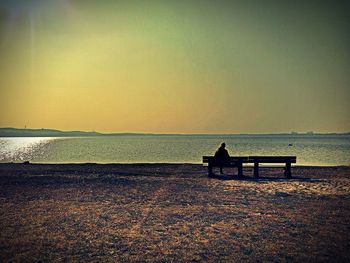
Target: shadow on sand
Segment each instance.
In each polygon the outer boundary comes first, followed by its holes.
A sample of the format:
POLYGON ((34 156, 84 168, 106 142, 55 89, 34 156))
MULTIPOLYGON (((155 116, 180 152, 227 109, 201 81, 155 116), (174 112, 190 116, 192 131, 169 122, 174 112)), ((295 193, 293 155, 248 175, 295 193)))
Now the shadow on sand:
POLYGON ((302 177, 293 176, 292 178, 287 178, 283 176, 274 177, 268 176, 259 176, 259 178, 256 178, 252 176, 244 176, 238 177, 237 175, 227 174, 215 175, 217 174, 210 176, 210 179, 223 180, 247 181, 256 182, 265 182, 263 181, 270 182, 290 182, 294 181, 311 182, 322 181, 322 179, 317 179, 302 177))

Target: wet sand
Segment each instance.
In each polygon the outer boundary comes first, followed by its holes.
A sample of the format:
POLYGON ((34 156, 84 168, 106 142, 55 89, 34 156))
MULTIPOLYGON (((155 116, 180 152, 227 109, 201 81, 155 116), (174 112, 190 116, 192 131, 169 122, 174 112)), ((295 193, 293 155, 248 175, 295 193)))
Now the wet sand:
POLYGON ((0 164, 0 262, 17 261, 84 261, 135 262, 139 261, 162 262, 215 261, 254 262, 265 261, 288 262, 350 262, 350 167, 296 167, 292 169, 293 179, 285 179, 281 168, 266 168, 261 170, 262 179, 253 179, 251 167, 244 170, 246 177, 240 180, 229 174, 233 171, 226 169, 226 175, 208 179, 206 166, 191 164, 160 164, 100 165, 90 164, 68 165, 0 164))

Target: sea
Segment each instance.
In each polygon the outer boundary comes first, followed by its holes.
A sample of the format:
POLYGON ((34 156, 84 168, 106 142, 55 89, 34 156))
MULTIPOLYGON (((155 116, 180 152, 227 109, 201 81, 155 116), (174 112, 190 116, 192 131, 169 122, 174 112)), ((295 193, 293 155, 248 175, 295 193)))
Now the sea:
POLYGON ((350 165, 350 134, 340 135, 333 134, 315 135, 285 135, 128 135, 81 137, 0 137, 0 163, 29 161, 33 163, 202 163, 202 156, 213 155, 222 142, 226 143, 228 152, 232 156, 266 155, 271 156, 297 156, 297 165, 331 166, 350 165))

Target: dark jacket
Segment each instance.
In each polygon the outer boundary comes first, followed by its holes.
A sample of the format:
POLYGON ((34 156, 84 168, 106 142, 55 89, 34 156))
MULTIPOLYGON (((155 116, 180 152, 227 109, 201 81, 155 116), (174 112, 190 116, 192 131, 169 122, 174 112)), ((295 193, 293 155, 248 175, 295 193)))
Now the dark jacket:
POLYGON ((214 156, 217 160, 223 160, 221 161, 228 159, 230 157, 227 150, 223 147, 219 147, 214 156))

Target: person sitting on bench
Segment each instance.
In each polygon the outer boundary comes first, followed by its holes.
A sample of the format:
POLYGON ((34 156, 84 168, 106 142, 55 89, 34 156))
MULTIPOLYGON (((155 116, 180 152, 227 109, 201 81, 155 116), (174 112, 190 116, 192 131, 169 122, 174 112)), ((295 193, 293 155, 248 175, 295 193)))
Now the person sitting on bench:
POLYGON ((223 174, 223 170, 222 169, 224 165, 228 160, 229 156, 230 158, 228 151, 225 149, 226 145, 224 141, 215 153, 214 157, 215 159, 219 164, 220 170, 220 174, 223 174))

